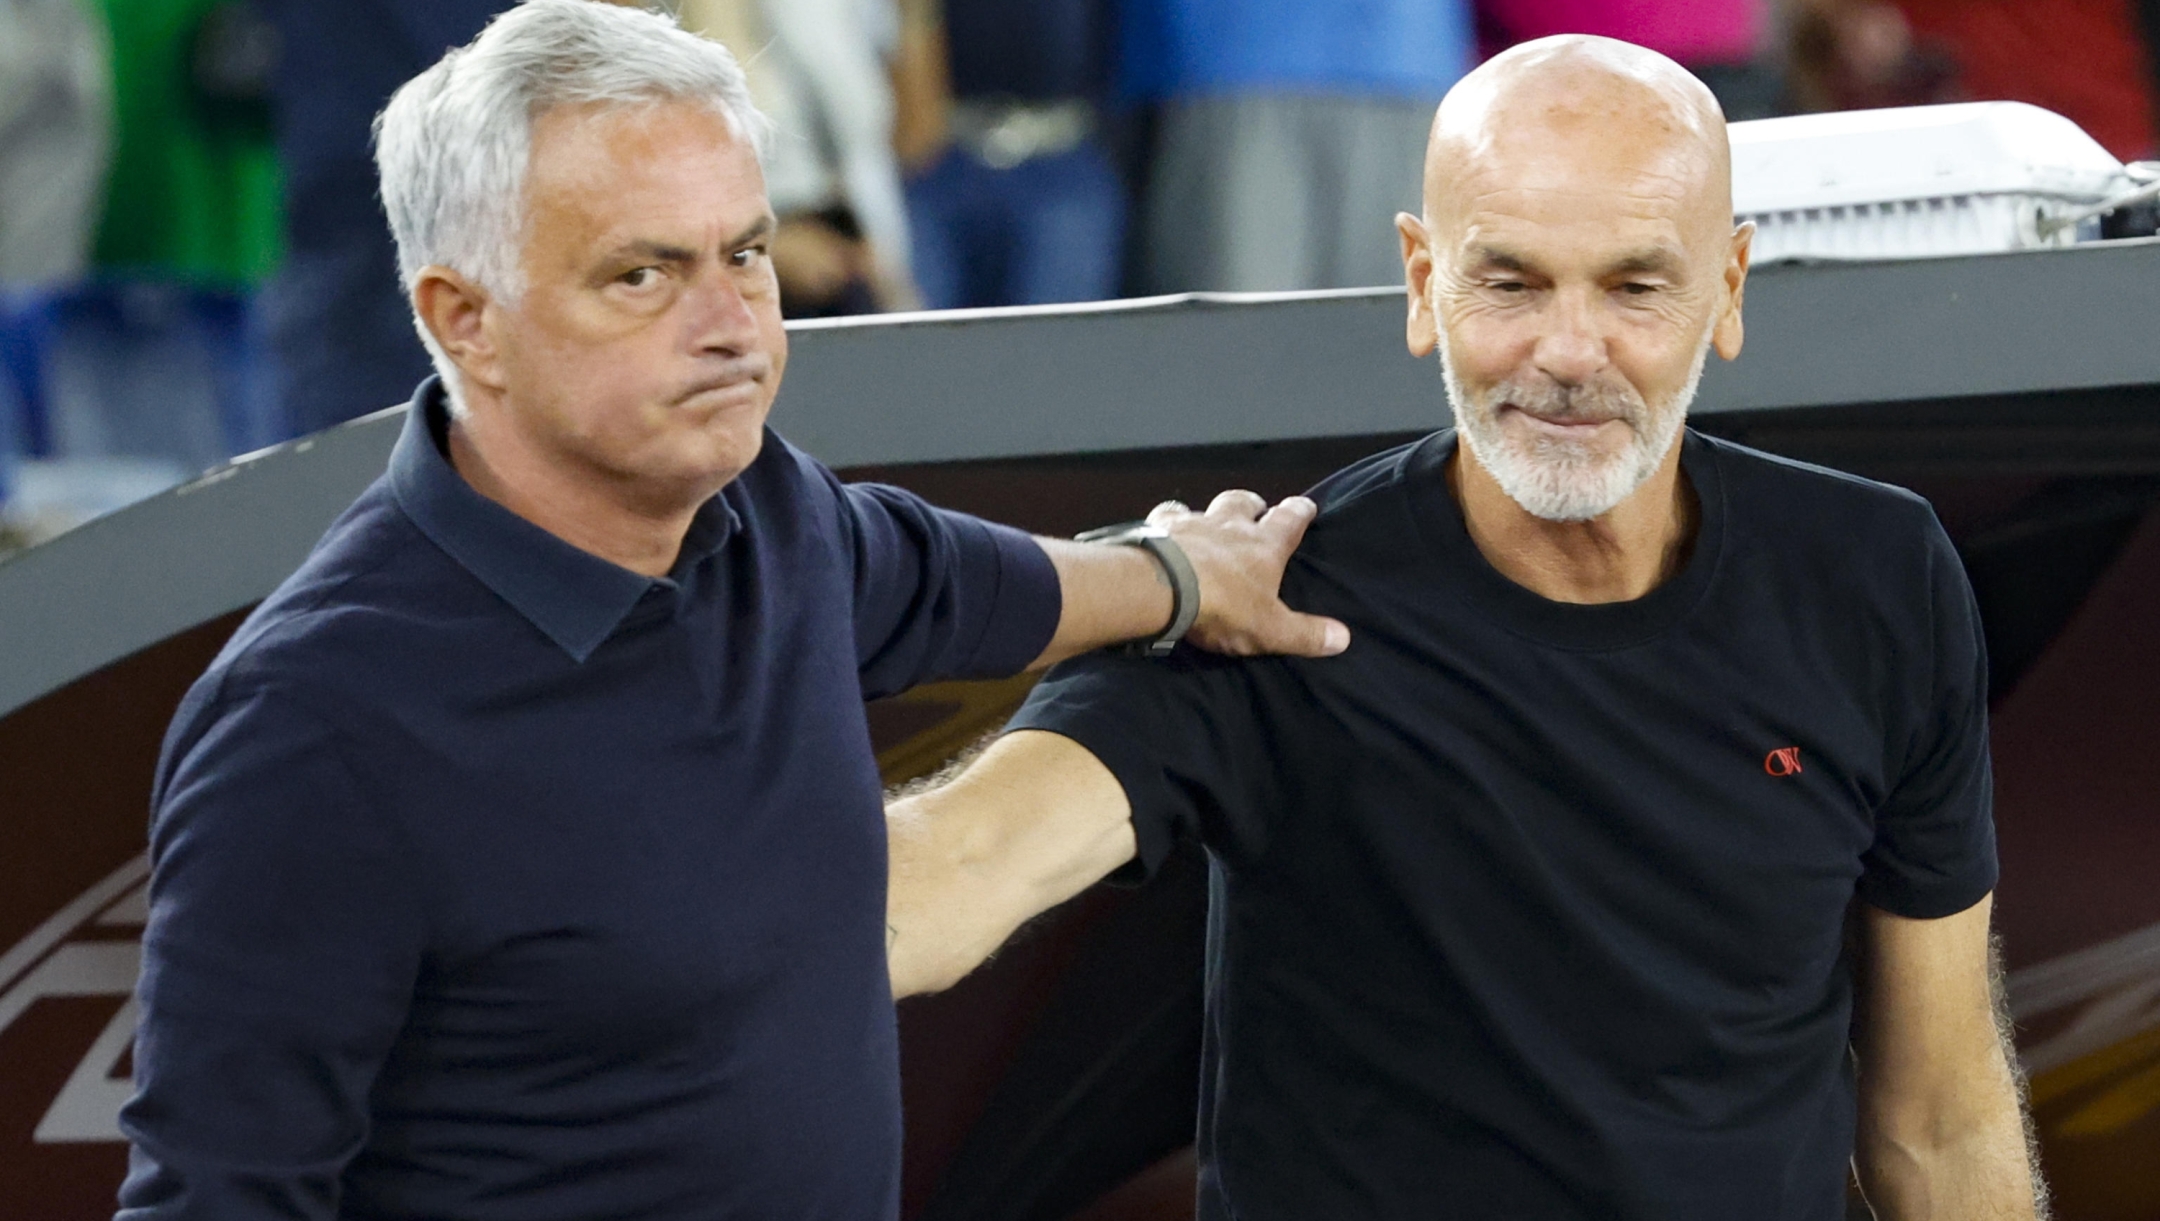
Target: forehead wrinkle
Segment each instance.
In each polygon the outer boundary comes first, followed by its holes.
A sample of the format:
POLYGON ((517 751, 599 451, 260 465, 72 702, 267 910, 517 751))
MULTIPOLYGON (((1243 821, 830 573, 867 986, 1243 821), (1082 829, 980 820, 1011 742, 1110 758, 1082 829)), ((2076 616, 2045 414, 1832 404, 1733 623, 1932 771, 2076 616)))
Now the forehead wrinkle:
POLYGON ((1636 215, 1649 220, 1673 215, 1675 203, 1685 203, 1691 193, 1690 184, 1677 178, 1643 175, 1635 182, 1622 186, 1603 186, 1571 180, 1545 182, 1529 181, 1464 182, 1455 193, 1463 201, 1462 213, 1484 211, 1513 213, 1513 209, 1533 206, 1541 201, 1601 203, 1605 215, 1623 218, 1636 215))
MULTIPOLYGON (((694 262, 704 250, 756 233, 771 220, 767 208, 749 225, 717 215, 736 193, 699 190, 695 178, 713 165, 685 160, 684 145, 691 145, 690 158, 742 158, 748 148, 720 116, 703 106, 688 127, 668 122, 686 115, 687 102, 631 107, 561 106, 542 115, 526 184, 528 232, 535 218, 546 216, 562 257, 578 260, 640 254, 665 261, 694 262)), ((746 191, 762 191, 753 154, 736 184, 746 191)))
POLYGON ((555 106, 535 119, 527 179, 528 193, 588 193, 604 205, 620 197, 625 187, 665 186, 686 171, 684 145, 698 145, 689 153, 724 157, 749 148, 722 114, 689 102, 669 101, 630 105, 582 104, 555 106))
POLYGON ((1462 205, 1502 195, 1521 194, 1610 202, 1621 207, 1653 201, 1668 209, 1686 210, 1715 195, 1715 169, 1687 143, 1661 140, 1647 147, 1619 148, 1592 132, 1561 133, 1544 126, 1523 126, 1500 138, 1483 140, 1478 150, 1450 161, 1428 181, 1428 212, 1446 216, 1450 201, 1462 205))
POLYGON ((1639 249, 1654 245, 1687 249, 1691 235, 1684 200, 1677 192, 1612 192, 1587 189, 1545 189, 1516 185, 1468 194, 1456 212, 1435 219, 1432 238, 1442 249, 1450 243, 1465 246, 1477 241, 1498 242, 1518 248, 1531 232, 1578 232, 1592 230, 1599 245, 1639 249))

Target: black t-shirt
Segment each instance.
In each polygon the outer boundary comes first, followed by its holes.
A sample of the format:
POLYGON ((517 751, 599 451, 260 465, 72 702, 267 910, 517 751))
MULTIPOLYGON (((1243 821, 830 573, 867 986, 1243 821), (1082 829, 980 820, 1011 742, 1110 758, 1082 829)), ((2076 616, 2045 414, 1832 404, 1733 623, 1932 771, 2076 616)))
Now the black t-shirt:
POLYGON ((1133 803, 1141 873, 1160 863, 1176 836, 1198 835, 1212 855, 1207 1051, 1201 1106, 1202 1217, 1252 1220, 1453 1217, 1832 1221, 1841 1217, 1855 1106, 1847 1051, 1852 991, 1842 932, 1854 898, 1917 919, 1963 911, 1996 880, 1979 622, 1956 555, 1925 502, 1909 493, 1687 433, 1682 468, 1701 501, 1700 532, 1684 569, 1639 601, 1589 606, 1552 603, 1503 578, 1476 551, 1444 479, 1452 433, 1363 460, 1315 490, 1322 509, 1284 582, 1290 605, 1347 621, 1354 643, 1342 657, 1234 662, 1184 650, 1164 664, 1098 654, 1054 670, 1012 724, 1076 738, 1113 770, 1133 803))

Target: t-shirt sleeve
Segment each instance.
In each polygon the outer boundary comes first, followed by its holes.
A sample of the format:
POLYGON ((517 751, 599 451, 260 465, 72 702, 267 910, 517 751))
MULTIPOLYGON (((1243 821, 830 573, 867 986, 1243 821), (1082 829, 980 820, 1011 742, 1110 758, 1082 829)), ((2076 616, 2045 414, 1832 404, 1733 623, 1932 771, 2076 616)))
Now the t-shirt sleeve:
POLYGON ((1006 677, 1021 671, 1049 645, 1063 607, 1058 578, 1045 551, 1025 533, 933 506, 904 490, 875 483, 842 486, 839 509, 851 552, 858 665, 864 696, 872 699, 938 679, 1006 677))
POLYGON ((1180 838, 1195 838, 1236 860, 1262 852, 1277 792, 1275 765, 1286 754, 1272 738, 1253 690, 1257 668, 1280 662, 1231 660, 1187 647, 1160 661, 1109 653, 1091 654, 1056 666, 1034 690, 1006 728, 1053 731, 1084 746, 1116 776, 1131 805, 1137 848, 1135 859, 1111 878, 1129 884, 1154 876, 1180 838))
POLYGON ((116 1221, 336 1217, 341 1173, 369 1135, 369 1092, 408 1014, 426 929, 405 851, 340 757, 335 733, 292 700, 259 693, 214 703, 198 716, 183 708, 153 818, 151 899, 140 984, 134 1094, 120 1118, 133 1150, 116 1221))
POLYGON ((1874 841, 1864 858, 1859 897, 1880 909, 1912 918, 1938 918, 1965 910, 1992 890, 1998 877, 1988 736, 1986 651, 1977 609, 1961 564, 1947 536, 1930 517, 1927 554, 1929 619, 1907 650, 1914 667, 1907 683, 1911 704, 1902 770, 1876 817, 1874 841))

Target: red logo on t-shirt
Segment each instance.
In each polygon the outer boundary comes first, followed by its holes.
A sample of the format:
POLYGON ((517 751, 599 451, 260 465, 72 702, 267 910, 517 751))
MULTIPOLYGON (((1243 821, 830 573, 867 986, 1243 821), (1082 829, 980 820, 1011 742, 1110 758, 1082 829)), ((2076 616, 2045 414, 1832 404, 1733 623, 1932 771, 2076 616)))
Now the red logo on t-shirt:
POLYGON ((1784 777, 1798 774, 1803 771, 1799 756, 1799 748, 1795 746, 1774 749, 1765 757, 1764 768, 1767 773, 1776 777, 1784 777))

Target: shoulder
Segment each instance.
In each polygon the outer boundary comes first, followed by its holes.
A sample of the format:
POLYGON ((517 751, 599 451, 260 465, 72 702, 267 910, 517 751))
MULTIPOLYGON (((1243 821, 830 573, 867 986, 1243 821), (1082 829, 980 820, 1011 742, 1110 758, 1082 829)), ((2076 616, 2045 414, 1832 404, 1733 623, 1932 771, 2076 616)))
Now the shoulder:
POLYGON ((1874 588, 1902 588, 1908 578, 1932 581, 1957 564, 1957 553, 1927 498, 1906 488, 1762 452, 1734 443, 1693 434, 1715 460, 1732 553, 1751 556, 1755 563, 1793 566, 1836 587, 1855 581, 1874 588))
POLYGON ((1306 493, 1319 509, 1301 552, 1320 552, 1372 533, 1374 520, 1402 513, 1411 486, 1427 478, 1440 478, 1449 435, 1444 431, 1373 454, 1327 476, 1306 493))
POLYGON ((1378 502, 1400 493, 1414 477, 1436 467, 1435 455, 1444 450, 1445 433, 1437 433, 1368 456, 1327 476, 1306 494, 1319 506, 1321 519, 1352 516, 1378 502))
POLYGON ((385 484, 378 481, 334 522, 302 565, 248 615, 194 687, 174 724, 180 734, 189 720, 213 717, 225 706, 273 691, 280 699, 343 715, 354 709, 355 688, 384 689, 409 674, 431 668, 460 646, 445 647, 429 624, 472 624, 500 603, 491 592, 426 537, 401 510, 385 484))
POLYGON ((768 427, 765 431, 758 456, 721 494, 752 533, 769 539, 798 538, 807 535, 826 539, 847 529, 845 484, 830 469, 768 427))
POLYGON ((1949 547, 1930 502, 1908 489, 1845 472, 1759 451, 1733 442, 1691 433, 1716 463, 1721 489, 1732 523, 1745 541, 1827 549, 1848 560, 1874 553, 1909 558, 1913 545, 1949 547))
POLYGON ((826 466, 768 427, 764 430, 758 455, 729 486, 730 490, 740 489, 746 495, 762 497, 827 493, 840 487, 840 480, 826 466))
POLYGON ((1318 596, 1313 580, 1325 585, 1398 567, 1404 541, 1418 533, 1415 501, 1425 494, 1417 489, 1444 478, 1445 459, 1451 450, 1452 432, 1443 431, 1369 455, 1327 476, 1307 492, 1319 509, 1291 562, 1284 587, 1309 598, 1318 596))
POLYGON ((1905 488, 1703 437, 1716 462, 1726 520, 1722 567, 1730 587, 1751 589, 1797 613, 1804 607, 1879 635, 1899 636, 1930 631, 1946 617, 1970 617, 1970 595, 1961 557, 1927 499, 1905 488))
POLYGON ((978 531, 985 524, 966 514, 938 508, 908 489, 873 481, 845 482, 824 464, 768 429, 758 459, 723 493, 749 530, 777 550, 839 554, 834 546, 857 556, 889 546, 903 536, 919 540, 951 531, 955 526, 978 531))

